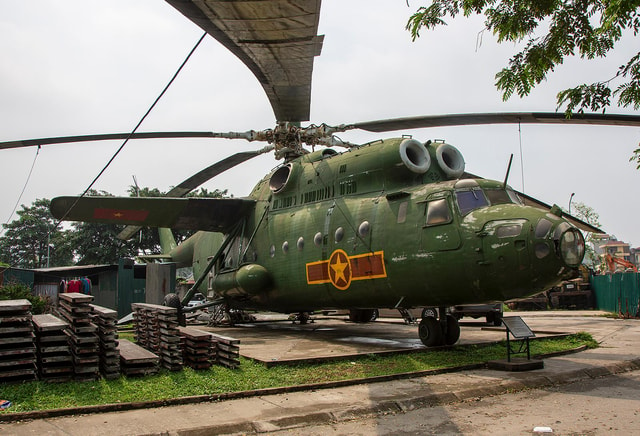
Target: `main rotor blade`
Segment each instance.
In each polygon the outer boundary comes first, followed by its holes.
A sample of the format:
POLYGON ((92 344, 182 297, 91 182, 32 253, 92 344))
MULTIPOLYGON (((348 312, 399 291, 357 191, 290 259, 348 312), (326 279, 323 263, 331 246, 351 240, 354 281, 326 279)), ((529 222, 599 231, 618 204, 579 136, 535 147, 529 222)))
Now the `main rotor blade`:
MULTIPOLYGON (((232 168, 244 162, 257 156, 273 150, 273 147, 266 147, 260 150, 237 153, 213 164, 190 177, 170 190, 165 197, 182 197, 212 178, 227 170, 232 168)), ((117 236, 120 240, 127 240, 134 236, 142 227, 141 226, 129 225, 122 230, 117 236)))
POLYGON ((477 125, 488 124, 516 124, 520 123, 527 124, 539 123, 550 124, 561 124, 635 126, 640 127, 640 116, 636 115, 616 114, 596 114, 592 113, 582 114, 575 114, 570 118, 566 118, 565 113, 549 112, 536 112, 526 113, 490 113, 435 115, 378 120, 356 123, 346 126, 346 129, 360 129, 375 132, 385 132, 390 131, 449 126, 477 125))
POLYGON ((142 133, 124 133, 102 134, 56 137, 0 142, 0 149, 5 149, 44 145, 95 141, 128 139, 147 139, 170 138, 214 138, 213 132, 144 132, 142 133))
POLYGON ((321 0, 282 0, 258 1, 230 0, 226 1, 208 0, 166 0, 190 20, 216 39, 240 59, 256 77, 262 86, 270 102, 277 120, 297 122, 309 120, 312 74, 314 57, 320 54, 323 42, 323 36, 317 34, 320 12, 321 0))

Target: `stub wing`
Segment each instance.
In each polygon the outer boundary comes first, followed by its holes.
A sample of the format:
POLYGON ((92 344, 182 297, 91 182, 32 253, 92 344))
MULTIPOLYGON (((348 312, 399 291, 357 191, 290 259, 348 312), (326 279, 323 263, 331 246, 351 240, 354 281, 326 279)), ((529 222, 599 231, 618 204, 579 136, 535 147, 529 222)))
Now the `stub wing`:
POLYGON ((177 229, 200 230, 226 233, 247 215, 255 206, 255 200, 230 198, 219 199, 215 198, 150 198, 128 197, 56 197, 51 202, 51 212, 55 218, 61 220, 144 226, 149 227, 161 227, 177 229))

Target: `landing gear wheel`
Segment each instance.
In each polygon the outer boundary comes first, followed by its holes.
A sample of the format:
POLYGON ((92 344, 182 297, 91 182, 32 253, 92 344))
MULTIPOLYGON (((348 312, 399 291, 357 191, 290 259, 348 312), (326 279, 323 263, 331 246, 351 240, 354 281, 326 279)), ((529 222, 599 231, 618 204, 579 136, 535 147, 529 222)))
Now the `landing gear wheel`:
POLYGON ((299 313, 295 315, 293 322, 298 321, 300 325, 305 325, 309 322, 311 317, 310 316, 309 312, 299 312, 299 313))
POLYGON ((500 313, 496 312, 491 312, 487 314, 486 319, 487 324, 492 324, 497 327, 502 325, 502 316, 500 313))
POLYGON ((177 312, 178 322, 180 326, 186 326, 186 319, 185 315, 182 311, 181 301, 178 295, 174 293, 170 293, 165 296, 163 302, 164 306, 176 308, 177 312))
POLYGON ((442 329, 437 319, 429 316, 422 319, 419 324, 418 330, 418 334, 420 339, 425 346, 429 347, 441 345, 443 341, 443 334, 442 329))
POLYGON ((493 321, 493 325, 497 327, 501 326, 502 324, 502 316, 501 316, 497 314, 494 317, 493 321))
POLYGON ((164 296, 163 305, 168 307, 179 308, 180 306, 180 299, 178 295, 174 293, 170 293, 164 296))
POLYGON ((455 317, 451 315, 446 315, 446 332, 444 335, 444 343, 447 345, 451 345, 455 344, 458 340, 460 336, 460 327, 458 321, 455 317))
POLYGON ((356 323, 365 323, 374 321, 378 318, 378 313, 377 309, 350 309, 349 314, 349 321, 356 323))
POLYGON ((437 319, 438 317, 438 312, 436 308, 430 307, 426 307, 428 308, 424 308, 422 312, 422 318, 432 317, 437 319))

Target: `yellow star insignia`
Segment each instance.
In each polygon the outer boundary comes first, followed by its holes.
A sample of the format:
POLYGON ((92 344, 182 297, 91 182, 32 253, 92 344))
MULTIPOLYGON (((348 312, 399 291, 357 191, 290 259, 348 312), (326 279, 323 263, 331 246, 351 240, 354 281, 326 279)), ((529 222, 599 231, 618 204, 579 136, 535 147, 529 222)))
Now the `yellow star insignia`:
POLYGON ((351 281, 351 276, 350 263, 347 254, 342 250, 336 250, 331 256, 329 260, 329 275, 331 283, 337 288, 343 290, 349 288, 351 281))

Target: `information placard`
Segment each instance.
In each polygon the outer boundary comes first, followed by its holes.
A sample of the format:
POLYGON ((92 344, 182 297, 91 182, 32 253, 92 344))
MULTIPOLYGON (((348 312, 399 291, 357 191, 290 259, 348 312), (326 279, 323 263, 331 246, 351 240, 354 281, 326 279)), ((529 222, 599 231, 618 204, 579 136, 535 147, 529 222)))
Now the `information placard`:
POLYGON ((512 334, 514 338, 521 339, 526 338, 535 337, 535 335, 525 322, 518 316, 512 316, 508 317, 503 317, 503 322, 507 329, 512 334))

